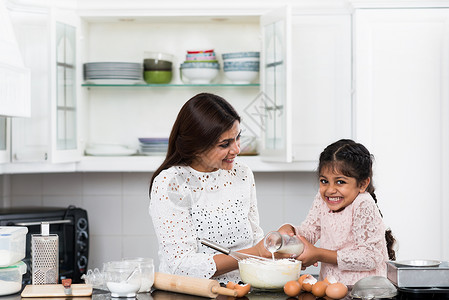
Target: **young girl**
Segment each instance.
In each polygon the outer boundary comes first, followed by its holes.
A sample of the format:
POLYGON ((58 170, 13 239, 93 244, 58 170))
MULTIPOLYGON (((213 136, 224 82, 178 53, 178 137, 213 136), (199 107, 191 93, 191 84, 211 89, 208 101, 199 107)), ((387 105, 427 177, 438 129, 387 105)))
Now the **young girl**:
POLYGON ((351 140, 344 139, 329 145, 320 155, 318 170, 319 178, 319 191, 305 220, 300 226, 284 225, 278 230, 282 233, 299 235, 305 246, 304 252, 297 259, 303 262, 303 268, 321 262, 320 281, 331 275, 339 281, 348 285, 352 285, 360 279, 367 276, 376 275, 386 276, 386 260, 395 260, 395 252, 392 247, 395 241, 390 230, 386 230, 380 211, 377 206, 372 179, 372 156, 364 146, 351 140), (313 246, 320 239, 320 247, 313 246))

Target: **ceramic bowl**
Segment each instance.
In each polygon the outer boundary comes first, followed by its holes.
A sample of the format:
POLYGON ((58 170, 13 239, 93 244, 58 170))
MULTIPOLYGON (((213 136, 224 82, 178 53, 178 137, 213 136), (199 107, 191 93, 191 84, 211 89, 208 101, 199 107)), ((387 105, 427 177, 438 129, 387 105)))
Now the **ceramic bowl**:
POLYGON ((180 69, 181 79, 184 83, 185 82, 192 84, 210 84, 217 76, 219 72, 219 68, 211 68, 200 67, 196 68, 182 68, 180 69))
POLYGON ((223 53, 222 55, 223 61, 259 61, 260 59, 260 52, 256 52, 252 51, 250 52, 241 52, 223 53))
POLYGON ((199 68, 204 69, 202 68, 216 69, 218 70, 220 65, 219 64, 218 62, 196 62, 190 61, 192 62, 185 62, 180 65, 181 69, 188 69, 199 68))
POLYGON ((144 71, 144 81, 150 84, 165 84, 169 83, 172 79, 172 72, 171 70, 169 71, 156 70, 152 71, 144 71))
POLYGON ((235 61, 227 62, 229 61, 224 61, 223 66, 223 70, 226 71, 259 71, 259 62, 253 61, 235 61))
POLYGON ((212 60, 214 61, 217 59, 215 53, 213 52, 209 52, 207 53, 199 53, 187 54, 186 57, 186 61, 208 61, 212 60))
POLYGON ((224 71, 225 76, 233 83, 236 84, 249 84, 255 80, 258 76, 259 72, 257 71, 242 71, 238 70, 236 71, 224 71))
POLYGON ((149 59, 144 59, 144 63, 143 61, 144 66, 144 70, 155 70, 168 71, 172 70, 172 63, 171 61, 163 60, 151 59, 153 58, 147 58, 149 59))
POLYGON ((167 53, 153 52, 145 52, 144 54, 144 58, 143 62, 144 66, 144 70, 163 70, 167 71, 172 70, 172 66, 174 57, 173 55, 167 53))

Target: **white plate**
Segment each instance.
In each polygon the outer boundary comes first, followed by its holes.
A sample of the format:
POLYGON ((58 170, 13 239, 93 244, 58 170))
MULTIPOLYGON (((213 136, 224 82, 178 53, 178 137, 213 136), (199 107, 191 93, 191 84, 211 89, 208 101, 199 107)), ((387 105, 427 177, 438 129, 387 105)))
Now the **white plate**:
POLYGON ((98 156, 127 156, 135 154, 137 152, 136 149, 131 149, 124 146, 118 145, 102 145, 100 146, 94 146, 86 148, 85 152, 87 155, 98 156))

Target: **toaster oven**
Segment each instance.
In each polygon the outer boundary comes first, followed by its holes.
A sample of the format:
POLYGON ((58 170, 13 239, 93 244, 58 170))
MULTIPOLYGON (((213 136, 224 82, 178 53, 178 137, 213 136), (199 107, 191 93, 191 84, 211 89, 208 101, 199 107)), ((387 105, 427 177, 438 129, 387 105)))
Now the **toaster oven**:
POLYGON ((88 262, 89 240, 89 226, 87 212, 86 210, 73 206, 67 207, 22 207, 0 208, 0 226, 24 226, 28 228, 28 232, 26 238, 26 255, 23 260, 27 265, 27 272, 23 277, 23 284, 31 284, 31 234, 41 234, 41 222, 48 222, 50 225, 50 233, 59 235, 59 280, 66 278, 71 278, 73 283, 82 283, 81 276, 86 273, 88 262))

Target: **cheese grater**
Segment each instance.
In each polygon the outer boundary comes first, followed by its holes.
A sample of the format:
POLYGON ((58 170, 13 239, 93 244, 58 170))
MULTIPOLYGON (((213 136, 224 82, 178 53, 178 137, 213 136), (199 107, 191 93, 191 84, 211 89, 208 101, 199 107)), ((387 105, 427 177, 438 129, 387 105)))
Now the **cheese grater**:
POLYGON ((49 284, 58 284, 58 271, 59 267, 58 263, 59 259, 58 240, 58 235, 54 234, 49 234, 49 222, 41 222, 41 234, 32 234, 31 239, 32 272, 32 285, 49 284))

